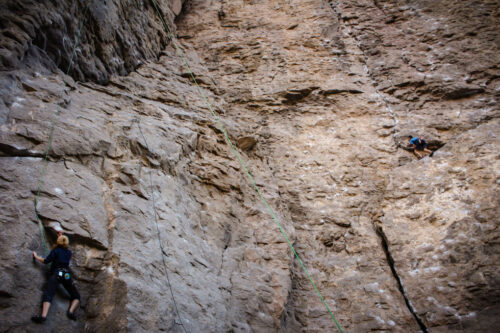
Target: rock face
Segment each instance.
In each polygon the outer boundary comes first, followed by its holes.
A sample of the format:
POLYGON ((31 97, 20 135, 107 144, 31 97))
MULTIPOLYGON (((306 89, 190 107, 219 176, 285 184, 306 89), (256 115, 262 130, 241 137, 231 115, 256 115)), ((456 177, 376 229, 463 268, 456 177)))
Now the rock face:
MULTIPOLYGON (((23 66, 32 67, 42 59, 44 66, 51 68, 56 66, 66 73, 69 67, 71 77, 80 80, 90 80, 106 84, 112 74, 126 75, 141 65, 144 60, 156 57, 168 42, 168 37, 159 19, 155 19, 156 15, 155 8, 147 1, 116 0, 106 1, 88 0, 68 2, 64 1, 25 1, 7 0, 0 3, 0 18, 4 23, 1 34, 0 50, 0 65, 7 69, 14 69, 23 66), (73 49, 76 41, 78 46, 73 49), (75 61, 70 66, 71 59, 75 61)), ((176 0, 165 2, 160 2, 159 6, 167 22, 173 27, 173 19, 180 13, 183 1, 176 0)))
MULTIPOLYGON (((494 332, 499 325, 499 169, 499 10, 498 1, 356 1, 352 0, 228 1, 163 1, 159 7, 205 94, 315 282, 344 331, 446 332, 475 331, 494 332), (435 155, 418 160, 405 148, 408 135, 424 135, 435 155)), ((171 42, 151 1, 61 2, 5 1, 1 6, 0 170, 1 210, 0 331, 17 332, 101 331, 236 332, 335 332, 335 324, 249 181, 171 42), (37 209, 51 241, 60 227, 69 235, 74 256, 71 266, 83 300, 77 323, 65 319, 67 301, 63 293, 56 297, 46 325, 36 327, 28 318, 39 309, 45 270, 31 260, 31 251, 43 251, 33 206, 53 122, 54 133, 37 209), (65 75, 83 16, 84 23, 69 75, 65 75)))

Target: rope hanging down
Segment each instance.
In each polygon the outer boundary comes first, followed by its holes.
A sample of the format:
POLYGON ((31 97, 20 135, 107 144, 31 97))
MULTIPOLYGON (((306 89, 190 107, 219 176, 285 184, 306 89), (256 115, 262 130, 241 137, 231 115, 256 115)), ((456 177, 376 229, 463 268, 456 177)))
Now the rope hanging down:
POLYGON ((247 175, 251 183, 265 205, 268 211, 284 237, 306 275, 310 281, 319 297, 341 333, 343 332, 340 326, 322 295, 313 280, 305 266, 282 227, 275 215, 273 211, 268 204, 247 168, 240 155, 229 138, 224 126, 215 112, 198 83, 182 51, 175 41, 173 36, 160 10, 156 0, 151 0, 161 20, 164 27, 178 54, 182 59, 200 94, 207 105, 212 115, 223 134, 227 143, 234 152, 241 166, 247 175))
MULTIPOLYGON (((187 333, 185 326, 179 313, 171 285, 168 272, 167 267, 165 260, 164 250, 158 223, 157 218, 157 214, 154 193, 154 189, 151 175, 152 171, 150 170, 149 174, 150 186, 150 193, 152 200, 153 213, 154 217, 154 221, 156 226, 158 242, 160 247, 162 260, 165 273, 168 285, 176 314, 179 319, 180 323, 185 333, 187 333)), ((139 120, 137 120, 138 127, 143 140, 146 147, 149 152, 150 150, 149 146, 142 131, 139 120)))
MULTIPOLYGON (((44 155, 44 163, 38 185, 37 193, 34 202, 34 209, 42 240, 46 256, 49 252, 43 224, 38 213, 38 203, 48 163, 48 158, 51 148, 54 134, 55 122, 61 111, 58 105, 55 115, 51 122, 51 127, 49 137, 48 145, 44 155)), ((149 175, 151 188, 151 194, 153 201, 154 218, 157 230, 157 235, 162 255, 162 259, 168 284, 176 313, 180 321, 180 325, 182 326, 185 333, 187 332, 180 316, 174 296, 169 277, 164 257, 164 250, 162 244, 161 237, 158 225, 153 188, 151 171, 149 175)), ((86 6, 84 11, 83 18, 78 29, 69 64, 65 74, 68 75, 71 69, 76 51, 79 42, 82 29, 84 24, 87 11, 90 4, 90 0, 86 6)), ((139 129, 146 146, 149 149, 147 142, 143 134, 139 123, 138 122, 139 129)))
MULTIPOLYGON (((38 206, 39 198, 46 170, 48 163, 48 158, 52 143, 56 118, 59 116, 61 110, 58 104, 57 109, 54 117, 51 122, 51 127, 49 137, 48 145, 44 155, 44 163, 39 181, 37 192, 34 202, 34 206, 35 216, 39 227, 43 245, 45 253, 46 256, 49 252, 45 235, 43 224, 38 213, 38 206)), ((66 73, 68 75, 72 66, 74 57, 76 50, 77 46, 79 42, 81 31, 83 27, 89 3, 91 2, 88 2, 85 8, 82 20, 79 27, 75 41, 69 63, 66 73)))

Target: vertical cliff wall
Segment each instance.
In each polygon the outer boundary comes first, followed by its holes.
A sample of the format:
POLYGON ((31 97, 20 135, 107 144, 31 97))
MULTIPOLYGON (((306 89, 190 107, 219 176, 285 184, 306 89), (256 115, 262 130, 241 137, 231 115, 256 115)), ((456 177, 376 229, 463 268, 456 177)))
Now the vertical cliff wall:
MULTIPOLYGON (((384 331, 413 332, 493 331, 499 324, 498 218, 499 194, 498 51, 499 5, 494 1, 225 1, 161 1, 160 8, 213 108, 219 115, 257 182, 343 329, 348 332, 384 331), (405 148, 407 135, 424 135, 435 155, 418 160, 405 148)), ((3 2, 2 7, 0 134, 1 238, 0 330, 12 332, 37 331, 74 331, 265 332, 335 332, 335 325, 238 163, 163 28, 151 1, 96 1, 83 2, 3 2), (29 317, 39 309, 45 270, 30 260, 31 250, 43 251, 33 207, 52 123, 55 127, 38 209, 51 241, 57 228, 69 234, 74 255, 72 267, 83 300, 77 323, 64 317, 67 300, 59 294, 43 327, 30 323, 29 317), (70 74, 65 75, 73 53, 72 47, 83 23, 70 74), (158 223, 164 254, 159 249, 155 219, 158 223), (170 281, 168 285, 162 254, 170 281)))

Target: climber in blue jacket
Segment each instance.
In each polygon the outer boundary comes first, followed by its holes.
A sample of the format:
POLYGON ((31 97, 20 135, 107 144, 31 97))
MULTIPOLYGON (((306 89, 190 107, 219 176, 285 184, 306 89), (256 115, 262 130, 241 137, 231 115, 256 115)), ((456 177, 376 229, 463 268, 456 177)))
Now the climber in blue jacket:
POLYGON ((412 135, 408 136, 409 144, 409 148, 413 148, 413 150, 415 154, 418 158, 422 158, 423 156, 422 152, 425 152, 429 153, 429 157, 433 155, 433 151, 432 151, 427 148, 427 144, 425 140, 422 138, 416 137, 412 137, 412 135))
POLYGON ((45 259, 37 255, 37 253, 33 252, 33 258, 42 263, 47 264, 52 263, 50 271, 50 275, 47 286, 42 299, 42 314, 31 318, 35 323, 43 323, 46 319, 51 303, 53 297, 60 282, 68 292, 71 298, 71 302, 70 307, 67 312, 67 316, 72 320, 76 320, 75 311, 80 302, 80 296, 73 281, 69 268, 69 264, 72 254, 68 248, 69 246, 69 242, 68 237, 58 233, 56 244, 50 253, 45 259))

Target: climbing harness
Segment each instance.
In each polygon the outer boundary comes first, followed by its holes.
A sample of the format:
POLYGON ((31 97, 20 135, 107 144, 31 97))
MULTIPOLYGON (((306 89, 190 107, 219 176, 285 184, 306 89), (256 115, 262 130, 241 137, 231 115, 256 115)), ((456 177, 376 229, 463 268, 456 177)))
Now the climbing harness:
POLYGON ((61 269, 57 269, 56 273, 58 280, 62 282, 63 281, 68 280, 71 278, 71 274, 69 270, 70 269, 64 268, 59 268, 61 269))
POLYGON ((241 166, 245 172, 254 188, 265 205, 268 211, 284 237, 306 275, 312 284, 316 292, 341 333, 344 333, 329 307, 321 293, 314 282, 305 266, 282 227, 275 215, 274 212, 268 204, 247 168, 240 155, 229 138, 224 126, 215 112, 198 83, 182 51, 175 41, 173 35, 168 27, 156 1, 157 0, 151 0, 169 37, 173 44, 178 54, 182 59, 188 71, 200 94, 207 105, 215 121, 224 135, 226 141, 234 152, 241 166))
MULTIPOLYGON (((60 113, 60 105, 57 105, 57 110, 53 119, 52 119, 50 132, 49 137, 48 145, 44 155, 45 155, 43 163, 44 163, 39 181, 37 192, 34 201, 34 210, 36 219, 39 227, 45 254, 46 256, 49 252, 47 244, 44 227, 38 212, 38 208, 39 198, 46 170, 48 163, 48 158, 52 143, 53 139, 54 129, 55 125, 55 121, 60 113)), ((67 70, 65 75, 68 75, 72 66, 74 57, 79 40, 81 32, 85 19, 86 14, 90 3, 90 0, 89 0, 85 8, 82 21, 81 21, 75 41, 67 70)))
MULTIPOLYGON (((150 189, 150 193, 152 200, 152 204, 154 220, 156 226, 157 234, 158 241, 161 253, 162 261, 168 286, 169 287, 171 296, 176 314, 179 319, 180 323, 174 322, 177 325, 181 325, 185 333, 187 333, 186 328, 179 313, 170 281, 164 253, 165 253, 157 219, 157 215, 153 184, 152 179, 152 169, 149 173, 150 189)), ((149 152, 150 150, 148 143, 142 131, 139 120, 138 119, 134 121, 136 121, 142 138, 146 147, 149 152)))

